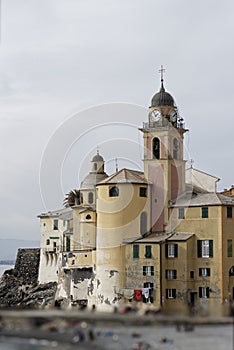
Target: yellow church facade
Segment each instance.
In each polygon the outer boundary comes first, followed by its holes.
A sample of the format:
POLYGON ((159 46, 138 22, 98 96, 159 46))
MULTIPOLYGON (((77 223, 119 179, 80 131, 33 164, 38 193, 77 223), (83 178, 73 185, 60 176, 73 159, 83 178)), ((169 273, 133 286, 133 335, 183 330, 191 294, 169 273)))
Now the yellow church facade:
POLYGON ((39 277, 39 283, 54 281, 58 282, 57 297, 66 299, 67 303, 85 305, 105 310, 122 305, 130 305, 138 308, 149 306, 165 312, 176 312, 225 315, 234 299, 234 263, 233 240, 234 234, 233 211, 234 201, 231 195, 217 193, 216 186, 217 178, 192 168, 186 169, 183 148, 184 135, 187 131, 172 96, 165 89, 162 77, 160 91, 153 96, 147 120, 140 129, 144 140, 144 171, 122 169, 111 175, 106 174, 104 158, 97 152, 91 162, 91 170, 82 182, 79 189, 70 192, 65 208, 59 210, 40 214, 41 228, 41 253, 39 277))

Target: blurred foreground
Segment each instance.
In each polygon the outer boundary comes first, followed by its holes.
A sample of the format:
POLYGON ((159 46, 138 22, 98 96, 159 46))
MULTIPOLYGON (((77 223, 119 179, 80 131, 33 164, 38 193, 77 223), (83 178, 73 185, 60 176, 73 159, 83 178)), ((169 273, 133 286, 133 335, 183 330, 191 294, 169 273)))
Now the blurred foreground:
POLYGON ((176 315, 166 316, 155 314, 144 315, 129 313, 118 314, 90 312, 85 311, 79 312, 72 310, 67 311, 55 310, 33 311, 11 311, 7 310, 1 312, 0 325, 0 350, 27 350, 56 349, 71 350, 76 348, 80 349, 143 350, 186 350, 224 350, 233 350, 233 322, 232 318, 199 318, 195 317, 191 318, 176 315))

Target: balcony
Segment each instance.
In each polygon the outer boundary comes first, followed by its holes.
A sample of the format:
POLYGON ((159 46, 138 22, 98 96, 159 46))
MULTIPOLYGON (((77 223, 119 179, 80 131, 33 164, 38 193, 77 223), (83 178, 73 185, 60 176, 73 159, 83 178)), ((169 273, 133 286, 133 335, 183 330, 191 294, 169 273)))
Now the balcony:
POLYGON ((173 126, 171 123, 167 118, 163 118, 158 121, 152 122, 154 121, 147 122, 143 122, 143 129, 147 130, 151 130, 159 128, 172 128, 183 129, 185 128, 185 124, 182 118, 177 120, 177 121, 173 126))

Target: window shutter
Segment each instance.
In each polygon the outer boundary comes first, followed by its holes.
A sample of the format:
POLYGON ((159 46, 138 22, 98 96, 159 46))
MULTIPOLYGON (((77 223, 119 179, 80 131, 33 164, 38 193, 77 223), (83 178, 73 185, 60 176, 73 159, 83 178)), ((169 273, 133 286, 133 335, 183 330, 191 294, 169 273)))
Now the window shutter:
POLYGON ((202 257, 202 241, 201 240, 197 240, 197 255, 198 257, 202 257))
POLYGON ((174 279, 177 279, 177 270, 174 270, 174 279))
POLYGON ((133 245, 133 258, 139 258, 139 245, 133 245))
POLYGON ((202 298, 202 287, 199 287, 199 298, 202 298))
POLYGON ((213 240, 209 240, 209 257, 213 257, 213 240))
POLYGON ((151 258, 151 246, 147 246, 149 245, 145 246, 145 257, 147 258, 151 258))
POLYGON ((165 257, 168 258, 168 244, 166 244, 165 247, 165 257))
POLYGON ((210 276, 210 268, 207 268, 207 276, 210 276))
POLYGON ((143 266, 143 274, 145 277, 146 273, 146 266, 143 266))
POLYGON ((154 266, 151 266, 151 275, 154 275, 154 266))
POLYGON ((172 295, 175 300, 176 298, 176 289, 173 289, 172 291, 172 295))
POLYGON ((199 276, 202 276, 202 268, 199 268, 199 276))
POLYGON ((175 257, 178 257, 178 244, 176 244, 174 245, 175 249, 175 257))
POLYGON ((209 298, 210 290, 208 286, 206 289, 206 297, 209 298))
POLYGON ((168 299, 168 289, 166 289, 166 299, 168 299))

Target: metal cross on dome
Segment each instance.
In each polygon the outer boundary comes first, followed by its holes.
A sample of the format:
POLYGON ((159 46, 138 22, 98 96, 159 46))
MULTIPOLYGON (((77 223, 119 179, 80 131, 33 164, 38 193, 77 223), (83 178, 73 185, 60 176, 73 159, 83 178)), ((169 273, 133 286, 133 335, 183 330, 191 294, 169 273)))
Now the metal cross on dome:
POLYGON ((159 68, 159 72, 161 75, 161 80, 163 83, 163 74, 165 71, 165 67, 164 69, 162 64, 160 70, 159 68))

